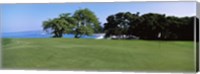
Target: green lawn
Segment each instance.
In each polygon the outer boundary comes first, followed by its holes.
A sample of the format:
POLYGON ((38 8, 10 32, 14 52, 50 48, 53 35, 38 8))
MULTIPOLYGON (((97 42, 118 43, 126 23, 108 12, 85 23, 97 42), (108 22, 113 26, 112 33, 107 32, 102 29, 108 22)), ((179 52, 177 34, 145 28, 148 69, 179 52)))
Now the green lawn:
POLYGON ((149 71, 180 72, 191 72, 195 71, 194 50, 193 41, 156 41, 134 40, 104 40, 82 39, 68 39, 62 38, 58 39, 54 38, 48 39, 3 39, 3 64, 3 68, 8 69, 47 69, 52 70, 50 69, 57 70, 86 70, 117 71, 149 71))

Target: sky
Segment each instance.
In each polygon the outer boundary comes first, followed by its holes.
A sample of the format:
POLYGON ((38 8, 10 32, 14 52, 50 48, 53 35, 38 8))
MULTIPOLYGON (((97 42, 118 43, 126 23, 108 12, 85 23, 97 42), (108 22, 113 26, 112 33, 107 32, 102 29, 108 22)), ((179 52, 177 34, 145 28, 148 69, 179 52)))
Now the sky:
POLYGON ((147 13, 156 13, 165 14, 168 16, 176 16, 180 17, 189 16, 195 16, 196 14, 196 2, 125 2, 123 3, 118 2, 114 3, 56 3, 36 4, 1 4, 0 7, 0 19, 1 31, 4 33, 14 32, 33 31, 37 31, 41 30, 42 32, 42 22, 46 20, 58 17, 60 13, 69 13, 73 14, 76 10, 86 8, 88 8, 95 13, 101 23, 101 25, 106 22, 106 18, 110 15, 117 14, 115 13, 122 12, 128 12, 135 13, 140 12, 140 15, 147 13))

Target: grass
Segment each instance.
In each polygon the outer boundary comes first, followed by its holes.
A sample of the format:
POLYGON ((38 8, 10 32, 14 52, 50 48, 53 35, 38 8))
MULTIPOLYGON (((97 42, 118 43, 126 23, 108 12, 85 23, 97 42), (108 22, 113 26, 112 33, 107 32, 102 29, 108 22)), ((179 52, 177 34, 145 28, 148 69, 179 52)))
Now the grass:
POLYGON ((39 69, 62 70, 86 70, 117 71, 149 71, 172 72, 195 72, 194 50, 193 41, 156 41, 134 40, 104 40, 82 39, 66 39, 62 38, 58 39, 54 38, 55 39, 3 39, 3 68, 8 69, 39 69))

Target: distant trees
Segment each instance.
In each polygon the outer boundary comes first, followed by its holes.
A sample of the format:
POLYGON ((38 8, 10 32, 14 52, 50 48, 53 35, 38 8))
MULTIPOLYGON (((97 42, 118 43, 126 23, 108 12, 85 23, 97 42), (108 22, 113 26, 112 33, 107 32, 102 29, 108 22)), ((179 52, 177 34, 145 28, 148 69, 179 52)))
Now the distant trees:
POLYGON ((105 33, 105 37, 109 37, 113 35, 117 36, 117 38, 125 38, 125 36, 131 36, 132 31, 130 31, 130 28, 134 28, 131 26, 131 22, 132 24, 134 20, 135 23, 139 22, 137 21, 139 13, 135 15, 130 13, 131 12, 124 12, 126 13, 120 12, 115 15, 112 15, 108 16, 107 21, 108 22, 104 24, 104 29, 103 29, 106 34, 105 33))
POLYGON ((93 12, 86 8, 87 9, 82 9, 75 11, 74 16, 73 14, 73 18, 77 19, 76 20, 76 27, 75 25, 73 33, 75 34, 75 38, 79 38, 83 35, 91 35, 95 32, 96 33, 101 31, 101 29, 100 22, 99 22, 97 17, 96 16, 93 12))
MULTIPOLYGON (((65 34, 74 34, 74 38, 80 38, 85 35, 89 36, 93 34, 94 33, 98 33, 105 32, 105 38, 107 38, 111 37, 111 38, 115 37, 115 39, 132 39, 137 38, 151 40, 194 40, 195 19, 196 21, 196 29, 199 30, 198 26, 198 18, 193 16, 194 17, 185 17, 167 16, 164 14, 153 13, 149 13, 141 15, 140 14, 139 12, 135 13, 125 12, 119 12, 113 15, 111 15, 106 18, 107 22, 105 23, 103 28, 101 27, 97 17, 96 16, 92 11, 86 8, 84 9, 80 9, 75 11, 74 14, 66 13, 60 14, 59 17, 51 19, 44 21, 42 26, 44 30, 50 32, 53 36, 51 37, 62 37, 64 33, 65 34)), ((196 40, 199 40, 198 36, 196 40)))
POLYGON ((71 14, 67 13, 65 14, 61 14, 58 18, 50 19, 46 21, 43 22, 43 29, 46 31, 51 31, 51 35, 52 33, 54 38, 61 37, 62 37, 64 33, 69 33, 73 30, 72 29, 75 25, 74 24, 75 20, 71 17, 69 15, 71 14))
POLYGON ((140 38, 140 39, 157 40, 159 39, 164 40, 193 40, 194 38, 194 19, 197 17, 181 17, 169 16, 165 16, 165 14, 150 13, 139 16, 139 13, 133 14, 129 12, 120 12, 114 15, 111 15, 107 17, 107 23, 104 24, 104 32, 106 33, 105 38, 112 37, 110 36, 115 36, 119 39, 129 39, 134 36, 136 36, 140 38))
MULTIPOLYGON (((167 25, 166 25, 167 23, 166 22, 165 15, 163 14, 147 13, 149 14, 145 14, 140 17, 141 20, 140 23, 135 27, 140 28, 141 28, 140 34, 138 34, 136 35, 140 36, 140 38, 145 39, 158 39, 163 37, 163 35, 161 34, 165 33, 164 29, 165 29, 167 25), (158 36, 160 33, 160 37, 158 36)), ((134 25, 133 23, 132 25, 134 25)))
POLYGON ((67 34, 71 33, 75 34, 74 38, 79 38, 84 35, 93 35, 91 34, 101 32, 102 28, 100 25, 100 22, 99 22, 97 17, 96 16, 93 12, 86 8, 87 9, 82 9, 75 11, 75 13, 71 16, 70 17, 70 13, 66 13, 60 14, 58 18, 50 19, 46 21, 44 21, 42 26, 45 31, 50 31, 54 38, 61 37, 64 35, 62 34, 67 34))

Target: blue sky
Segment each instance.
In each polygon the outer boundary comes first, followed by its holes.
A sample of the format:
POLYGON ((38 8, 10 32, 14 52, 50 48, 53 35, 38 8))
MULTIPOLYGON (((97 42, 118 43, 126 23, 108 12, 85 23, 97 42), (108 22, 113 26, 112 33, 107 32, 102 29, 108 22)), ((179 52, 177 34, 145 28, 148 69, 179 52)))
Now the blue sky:
POLYGON ((106 22, 107 15, 108 16, 119 12, 126 12, 128 11, 133 13, 140 12, 140 15, 147 13, 151 13, 149 12, 156 13, 165 14, 169 16, 176 16, 180 17, 187 16, 192 16, 196 15, 196 7, 195 2, 131 2, 127 3, 74 3, 50 4, 1 4, 0 7, 0 14, 1 20, 0 18, 1 28, 3 33, 14 32, 31 31, 35 31, 42 30, 42 22, 48 19, 58 17, 59 14, 64 13, 74 13, 74 11, 83 8, 88 8, 96 14, 99 20, 102 24, 106 22))

